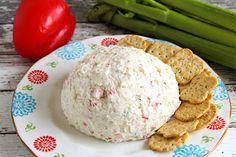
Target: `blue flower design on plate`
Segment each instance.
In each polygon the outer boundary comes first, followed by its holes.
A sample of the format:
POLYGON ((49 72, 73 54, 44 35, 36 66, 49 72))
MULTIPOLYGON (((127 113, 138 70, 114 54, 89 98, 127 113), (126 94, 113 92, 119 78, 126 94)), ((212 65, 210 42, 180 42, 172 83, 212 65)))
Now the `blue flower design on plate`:
POLYGON ((59 57, 66 60, 72 60, 78 58, 80 58, 85 52, 85 45, 84 47, 83 43, 79 42, 75 42, 75 43, 70 44, 62 47, 57 50, 56 50, 55 54, 59 57))
POLYGON ((25 115, 29 115, 28 114, 33 112, 36 108, 36 103, 34 98, 33 100, 33 97, 28 95, 28 94, 20 92, 16 92, 14 96, 12 109, 12 113, 14 117, 20 116, 21 117, 25 115))
POLYGON ((223 100, 227 100, 228 98, 228 94, 226 89, 221 79, 218 79, 218 84, 214 90, 213 91, 213 98, 215 101, 218 100, 222 101, 223 100))
POLYGON ((150 42, 155 42, 160 40, 153 38, 152 38, 147 38, 146 40, 150 42))
POLYGON ((195 145, 189 144, 191 145, 183 145, 182 147, 178 148, 174 151, 174 153, 172 157, 203 157, 206 153, 207 155, 207 150, 203 147, 198 146, 200 145, 195 145))

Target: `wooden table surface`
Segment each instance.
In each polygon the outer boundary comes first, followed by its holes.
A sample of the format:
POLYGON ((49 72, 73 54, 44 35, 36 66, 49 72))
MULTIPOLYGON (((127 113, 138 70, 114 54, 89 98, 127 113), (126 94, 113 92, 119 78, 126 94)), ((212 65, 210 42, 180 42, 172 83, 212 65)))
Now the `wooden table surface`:
MULTIPOLYGON (((11 119, 10 110, 14 91, 18 83, 27 71, 27 70, 35 63, 27 59, 22 58, 18 55, 17 55, 12 43, 12 36, 13 20, 15 12, 20 0, 0 0, 0 157, 31 157, 33 156, 23 145, 17 135, 11 119)), ((220 145, 211 155, 213 157, 236 157, 236 87, 236 70, 230 69, 214 63, 208 62, 211 67, 221 76, 227 88, 232 101, 233 109, 232 119, 227 133, 223 141, 220 145)), ((77 23, 75 32, 72 41, 84 39, 100 35, 111 34, 123 34, 129 32, 113 26, 109 26, 102 23, 88 23, 85 17, 89 8, 95 4, 95 0, 83 0, 79 2, 76 0, 67 0, 70 7, 76 18, 77 23)), ((225 8, 236 10, 236 0, 207 0, 210 2, 225 8)))

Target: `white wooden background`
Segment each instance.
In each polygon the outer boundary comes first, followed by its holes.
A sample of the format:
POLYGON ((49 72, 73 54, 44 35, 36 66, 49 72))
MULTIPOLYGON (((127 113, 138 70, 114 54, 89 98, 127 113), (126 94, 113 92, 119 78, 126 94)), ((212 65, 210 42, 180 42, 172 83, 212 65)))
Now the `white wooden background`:
MULTIPOLYGON (((0 157, 31 157, 33 156, 24 146, 20 141, 13 126, 10 114, 11 103, 12 101, 12 96, 17 84, 21 79, 27 70, 32 66, 33 62, 27 59, 21 58, 15 51, 12 44, 12 37, 13 19, 15 12, 20 0, 0 0, 0 157)), ((233 113, 232 120, 225 138, 218 148, 210 155, 213 157, 236 157, 236 71, 213 63, 208 61, 209 64, 222 78, 227 87, 229 93, 232 100, 233 108, 233 113)), ((95 36, 99 35, 112 34, 120 34, 127 33, 127 31, 113 26, 109 26, 102 23, 88 23, 85 17, 87 12, 89 8, 95 4, 95 0, 82 0, 80 3, 76 0, 67 0, 68 3, 77 20, 77 24, 75 33, 72 40, 77 40, 84 39, 95 36)), ((236 11, 236 0, 207 0, 210 2, 220 6, 226 8, 236 11)))

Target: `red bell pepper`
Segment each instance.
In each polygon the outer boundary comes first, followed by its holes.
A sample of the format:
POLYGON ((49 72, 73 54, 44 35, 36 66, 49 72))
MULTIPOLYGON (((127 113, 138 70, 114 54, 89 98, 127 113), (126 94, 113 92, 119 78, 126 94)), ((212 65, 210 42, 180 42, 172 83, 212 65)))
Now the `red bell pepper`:
POLYGON ((68 42, 73 34, 75 27, 75 18, 71 12, 68 6, 64 0, 22 0, 21 4, 20 4, 15 16, 14 22, 13 35, 13 40, 15 48, 18 53, 24 57, 36 60, 39 59, 65 44, 68 42))

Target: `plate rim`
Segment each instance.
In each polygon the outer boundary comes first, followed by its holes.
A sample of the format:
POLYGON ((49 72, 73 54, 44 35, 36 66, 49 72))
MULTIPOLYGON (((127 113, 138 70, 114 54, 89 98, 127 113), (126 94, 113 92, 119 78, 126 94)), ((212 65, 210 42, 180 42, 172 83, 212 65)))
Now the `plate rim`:
MULTIPOLYGON (((34 152, 24 141, 21 137, 16 126, 12 111, 13 107, 14 96, 17 90, 19 84, 23 79, 26 74, 30 71, 33 66, 41 61, 47 57, 52 54, 57 50, 60 48, 73 43, 98 37, 111 37, 115 36, 130 35, 134 35, 135 34, 117 34, 115 35, 100 35, 84 39, 80 40, 73 41, 66 44, 56 49, 47 55, 42 58, 38 60, 27 70, 22 78, 18 83, 15 90, 14 91, 12 97, 10 113, 11 114, 11 118, 14 128, 15 128, 17 137, 19 138, 21 142, 33 156, 37 157, 37 156, 34 152)), ((230 123, 232 119, 232 101, 230 96, 228 90, 227 91, 227 93, 229 101, 230 106, 229 121, 228 125, 225 127, 225 131, 223 133, 221 137, 217 142, 212 149, 208 151, 208 153, 203 156, 206 157, 207 157, 215 151, 215 150, 221 143, 225 137, 228 131, 230 124, 230 123)), ((197 58, 198 57, 204 61, 217 75, 222 81, 225 87, 225 84, 218 73, 209 65, 208 65, 206 61, 199 56, 197 54, 197 58)), ((140 35, 137 36, 139 36, 147 38, 150 38, 145 36, 140 35)), ((166 40, 162 40, 171 43, 173 43, 166 40)), ((160 40, 162 39, 158 39, 156 40, 160 40)), ((226 87, 224 88, 228 89, 226 87)))

